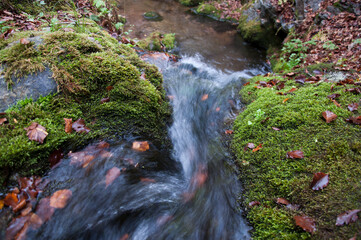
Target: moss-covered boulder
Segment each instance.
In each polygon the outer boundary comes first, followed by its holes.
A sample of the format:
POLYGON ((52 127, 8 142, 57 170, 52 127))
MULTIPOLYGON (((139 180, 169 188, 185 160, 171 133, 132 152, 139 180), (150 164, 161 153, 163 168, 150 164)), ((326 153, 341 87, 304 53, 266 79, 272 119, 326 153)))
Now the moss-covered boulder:
POLYGON ((202 2, 202 0, 181 0, 179 1, 182 5, 191 7, 196 6, 202 2))
POLYGON ((322 82, 315 84, 306 83, 301 85, 277 75, 255 77, 241 91, 242 100, 249 105, 238 117, 234 125, 234 136, 232 148, 236 155, 241 172, 241 177, 245 191, 243 202, 247 207, 251 201, 259 201, 261 205, 248 208, 247 218, 254 227, 253 239, 351 239, 361 228, 361 221, 342 226, 335 226, 338 215, 348 210, 360 208, 361 190, 361 148, 360 141, 361 135, 360 126, 351 124, 344 120, 353 115, 359 116, 359 112, 351 112, 347 109, 347 105, 353 103, 359 103, 359 95, 344 91, 345 87, 353 89, 354 85, 336 86, 329 82, 322 82), (315 220, 317 231, 311 235, 295 225, 293 217, 297 215, 307 215, 315 220), (319 172, 329 174, 330 181, 327 187, 318 191, 314 191, 309 187, 313 179, 313 174, 319 172), (257 87, 260 81, 284 81, 284 89, 257 87), (337 114, 337 119, 327 124, 321 113, 327 110, 337 114), (287 152, 298 150, 304 152, 304 158, 298 159, 286 158, 287 152), (247 143, 262 144, 262 148, 257 151, 245 150, 247 143), (288 207, 276 203, 277 198, 286 198, 294 207, 288 207), (327 97, 332 94, 340 94, 337 100, 339 107, 327 97), (282 96, 279 92, 286 93, 293 88, 297 90, 282 96))
POLYGON ((175 35, 174 33, 162 34, 158 32, 153 32, 146 38, 138 42, 137 45, 142 48, 145 49, 153 51, 167 51, 172 50, 175 46, 175 35))
MULTIPOLYGON (((142 136, 152 141, 159 146, 163 142, 166 135, 166 123, 170 115, 169 103, 165 100, 165 92, 162 86, 162 76, 154 65, 147 64, 138 57, 134 50, 124 44, 120 44, 106 32, 101 30, 94 22, 89 21, 85 28, 75 29, 75 32, 60 31, 39 33, 42 39, 42 43, 34 49, 33 44, 10 43, 18 39, 16 34, 5 42, 1 39, 0 61, 6 71, 19 65, 19 76, 29 71, 21 64, 25 59, 29 64, 26 68, 40 64, 52 70, 52 77, 58 85, 59 94, 41 97, 36 101, 26 99, 7 110, 5 115, 0 116, 7 119, 6 123, 0 125, 0 163, 1 173, 0 184, 4 183, 8 176, 17 171, 22 175, 41 174, 49 168, 48 157, 56 149, 70 150, 81 146, 94 139, 120 139, 124 134, 142 136), (24 129, 29 126, 32 122, 36 122, 45 127, 48 134, 43 144, 29 140, 24 129), (64 118, 83 119, 91 130, 88 134, 74 132, 69 134, 64 131, 64 118)), ((8 76, 13 76, 14 70, 8 72, 8 76)), ((9 77, 10 82, 14 79, 9 77)))

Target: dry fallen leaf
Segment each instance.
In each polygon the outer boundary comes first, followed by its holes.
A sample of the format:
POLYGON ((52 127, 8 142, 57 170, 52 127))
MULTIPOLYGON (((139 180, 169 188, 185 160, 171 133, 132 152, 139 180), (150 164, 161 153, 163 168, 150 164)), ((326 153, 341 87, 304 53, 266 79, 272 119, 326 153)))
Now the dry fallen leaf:
POLYGON ((107 91, 111 91, 114 87, 112 86, 107 86, 106 89, 107 91))
POLYGON ((17 205, 19 201, 18 196, 17 198, 17 194, 13 193, 9 193, 5 196, 4 200, 4 204, 7 206, 11 206, 14 209, 17 205))
POLYGON ((69 199, 72 195, 72 194, 71 190, 67 189, 62 189, 64 190, 59 190, 54 193, 50 198, 50 206, 56 208, 64 208, 66 205, 69 199))
POLYGON ((72 131, 72 118, 64 118, 65 124, 65 132, 67 133, 71 133, 72 131))
MULTIPOLYGON (((356 111, 358 108, 358 103, 352 103, 348 105, 348 110, 352 112, 352 111, 356 111)), ((0 120, 0 126, 1 124, 1 118, 0 120)))
POLYGON ((296 159, 300 159, 304 158, 304 156, 303 152, 299 150, 297 150, 288 152, 287 151, 286 158, 296 159))
POLYGON ((296 225, 300 227, 305 231, 312 233, 316 231, 316 227, 315 222, 313 219, 307 216, 303 215, 304 216, 295 216, 294 219, 296 223, 296 225))
POLYGON ((255 148, 251 151, 254 152, 259 151, 262 147, 262 143, 260 144, 255 148))
POLYGON ((284 198, 277 198, 277 203, 279 204, 288 205, 291 203, 289 201, 284 198))
POLYGON ((358 215, 357 215, 361 210, 361 209, 355 209, 353 210, 349 210, 337 216, 336 225, 339 226, 346 224, 348 224, 354 222, 358 219, 358 215))
POLYGON ((229 135, 233 134, 233 130, 225 130, 225 134, 229 135))
POLYGON ((283 100, 282 103, 284 103, 290 99, 288 98, 287 98, 283 100))
POLYGON ((147 141, 135 141, 134 143, 133 141, 132 148, 132 149, 140 151, 145 151, 149 149, 149 145, 147 141))
POLYGON ((310 186, 312 189, 313 190, 320 190, 327 186, 329 182, 329 175, 321 172, 316 172, 318 173, 314 173, 313 180, 310 186))
POLYGON ((332 112, 327 110, 328 111, 322 112, 323 119, 324 118, 326 121, 326 123, 329 123, 333 121, 337 118, 337 115, 332 112))
POLYGON ((119 168, 115 167, 112 168, 107 171, 106 178, 106 188, 118 177, 120 176, 120 172, 121 173, 119 168))
POLYGON ((253 201, 249 203, 249 207, 251 208, 255 206, 257 206, 261 204, 259 201, 253 201))
POLYGON ((30 41, 25 38, 21 38, 23 39, 20 39, 20 43, 24 45, 26 45, 30 43, 30 41))
POLYGON ((82 132, 86 133, 90 132, 90 129, 89 128, 85 126, 85 122, 84 120, 80 118, 81 119, 79 119, 73 123, 72 124, 72 129, 78 133, 82 133, 82 132))
POLYGON ((43 143, 44 140, 48 134, 45 128, 39 124, 35 122, 34 122, 27 128, 24 129, 27 131, 27 135, 30 140, 36 141, 40 143, 43 143))
POLYGON ((110 100, 110 98, 108 97, 104 98, 103 97, 100 101, 101 104, 106 103, 104 102, 109 102, 110 100))

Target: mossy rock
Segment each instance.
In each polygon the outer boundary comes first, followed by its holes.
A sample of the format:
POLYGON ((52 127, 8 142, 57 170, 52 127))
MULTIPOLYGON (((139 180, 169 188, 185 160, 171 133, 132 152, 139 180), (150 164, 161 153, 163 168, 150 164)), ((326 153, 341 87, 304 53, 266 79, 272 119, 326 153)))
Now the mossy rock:
POLYGON ((203 0, 181 0, 179 1, 182 5, 192 7, 199 5, 202 1, 203 0))
POLYGON ((145 49, 153 51, 168 51, 174 49, 175 45, 175 35, 174 33, 162 34, 158 32, 153 32, 146 38, 138 42, 137 45, 142 48, 145 49))
POLYGON ((145 12, 143 15, 144 18, 148 20, 155 21, 162 21, 163 19, 163 18, 159 13, 152 11, 148 11, 150 12, 145 12))
POLYGON ((199 5, 195 11, 198 15, 199 14, 205 15, 214 19, 219 20, 220 18, 221 11, 216 9, 215 6, 210 3, 203 3, 199 5))
MULTIPOLYGON (((361 227, 360 221, 339 227, 335 226, 337 216, 347 210, 360 208, 361 190, 361 154, 359 140, 361 136, 360 126, 350 124, 344 120, 353 115, 359 115, 361 112, 353 113, 347 110, 347 105, 351 103, 359 103, 359 96, 345 91, 343 86, 334 87, 331 92, 332 83, 324 82, 317 84, 307 83, 303 85, 296 84, 294 80, 285 79, 281 76, 272 75, 267 77, 259 76, 252 78, 249 85, 245 86, 241 91, 242 100, 249 105, 237 118, 234 124, 234 135, 232 147, 240 167, 240 175, 245 191, 242 202, 247 206, 251 201, 258 201, 262 204, 249 209, 247 217, 254 227, 253 239, 350 239, 361 227), (317 230, 311 235, 295 225, 293 216, 304 214, 315 219, 317 230), (314 191, 310 187, 315 172, 323 172, 330 175, 330 184, 322 190, 314 191), (285 88, 280 91, 274 88, 255 88, 257 81, 268 81, 274 79, 285 82, 285 88), (293 204, 301 205, 298 210, 292 210, 280 205, 276 204, 276 198, 287 198, 293 204), (330 123, 326 123, 321 114, 327 110, 332 111, 338 116, 336 120, 330 123), (305 156, 303 159, 290 159, 286 157, 286 153, 295 150, 302 150, 305 156), (262 148, 255 152, 243 150, 247 143, 262 144, 262 148), (333 94, 341 94, 337 101, 342 107, 336 106, 327 96, 333 94), (285 96, 277 94, 277 92, 285 93, 292 88, 298 88, 294 92, 285 96), (278 132, 273 127, 280 128, 278 132)), ((350 84, 347 88, 354 87, 350 84)))
MULTIPOLYGON (((49 33, 42 33, 41 37, 43 41, 36 50, 36 54, 25 54, 24 46, 19 43, 11 44, 1 50, 0 62, 5 64, 5 70, 10 69, 19 61, 26 57, 30 61, 47 65, 53 71, 53 76, 59 87, 60 93, 54 96, 41 97, 38 101, 28 100, 20 101, 17 105, 7 110, 5 116, 9 123, 0 125, 0 163, 1 173, 0 184, 3 184, 7 177, 15 172, 24 175, 42 174, 49 169, 48 156, 55 150, 60 148, 66 151, 80 147, 96 139, 119 139, 126 135, 141 136, 150 140, 158 147, 165 143, 167 134, 167 122, 170 118, 170 107, 165 98, 165 92, 162 86, 163 79, 156 67, 142 61, 133 49, 124 44, 119 43, 107 33, 94 25, 87 25, 89 28, 73 32, 58 31, 49 33), (24 128, 29 126, 32 122, 36 122, 45 127, 48 134, 43 144, 28 140, 24 128), (64 118, 70 118, 74 121, 82 117, 91 130, 89 134, 74 133, 64 133, 64 118), (109 101, 102 104, 100 100, 107 97, 109 101)), ((13 40, 19 39, 15 34, 13 40)))

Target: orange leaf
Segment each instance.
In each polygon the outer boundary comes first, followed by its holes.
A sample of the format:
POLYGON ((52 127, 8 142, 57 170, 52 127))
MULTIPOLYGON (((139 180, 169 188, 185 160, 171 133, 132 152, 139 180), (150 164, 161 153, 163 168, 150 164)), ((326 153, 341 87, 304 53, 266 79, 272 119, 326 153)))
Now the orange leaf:
POLYGON ((124 234, 119 240, 126 240, 130 237, 129 236, 128 234, 124 234))
POLYGON ((20 38, 20 43, 24 45, 26 45, 30 43, 30 41, 24 38, 22 38, 21 40, 20 38))
POLYGON ((201 101, 204 101, 208 99, 209 95, 208 94, 204 94, 201 99, 201 101))
POLYGON ((233 130, 225 130, 225 134, 229 135, 233 134, 233 130))
POLYGON ((112 168, 107 171, 106 178, 106 187, 112 183, 116 178, 120 176, 120 172, 121 173, 119 168, 115 167, 112 168))
POLYGON ((147 178, 140 178, 140 181, 143 182, 155 183, 157 182, 153 179, 147 178))
POLYGON ((13 208, 14 213, 15 213, 23 209, 26 205, 26 201, 27 200, 23 199, 13 208))
POLYGON ((140 151, 145 151, 149 149, 149 145, 147 141, 135 141, 134 143, 133 141, 132 148, 132 149, 140 151))
POLYGON ((35 122, 34 122, 27 128, 24 129, 27 131, 27 135, 30 140, 36 141, 40 143, 43 143, 44 140, 48 134, 45 128, 39 124, 35 122))
POLYGON ((250 82, 247 82, 242 85, 245 86, 246 86, 250 84, 250 82))
POLYGON ((14 209, 17 205, 19 201, 17 195, 14 193, 8 193, 4 199, 4 203, 6 206, 10 206, 14 209))
POLYGON ((324 111, 326 112, 322 112, 322 115, 323 117, 326 121, 326 123, 329 123, 333 121, 337 118, 337 115, 330 111, 324 111))
POLYGON ((315 231, 316 231, 316 227, 315 223, 313 219, 307 216, 303 215, 304 216, 295 216, 294 219, 296 223, 296 225, 300 227, 305 231, 312 233, 315 231))
POLYGON ((72 195, 72 194, 71 190, 65 189, 61 190, 56 191, 51 197, 50 200, 50 206, 56 208, 64 208, 66 205, 69 199, 72 195))
POLYGON ((72 131, 72 118, 64 118, 65 124, 65 132, 67 133, 71 133, 72 131))
POLYGON ((0 211, 4 206, 4 200, 0 200, 0 211))
POLYGON ((293 88, 289 90, 288 93, 291 93, 297 90, 297 88, 293 88))
POLYGON ((284 103, 290 99, 288 98, 287 98, 283 100, 282 103, 284 103))
POLYGON ((279 204, 288 205, 291 203, 289 201, 283 198, 277 198, 277 203, 279 204))
POLYGON ((40 226, 44 223, 43 221, 37 214, 33 213, 32 212, 30 219, 29 218, 29 223, 30 227, 34 228, 32 229, 36 229, 40 228, 40 226))
POLYGON ((260 144, 255 148, 251 151, 254 152, 259 151, 262 147, 262 143, 260 144))

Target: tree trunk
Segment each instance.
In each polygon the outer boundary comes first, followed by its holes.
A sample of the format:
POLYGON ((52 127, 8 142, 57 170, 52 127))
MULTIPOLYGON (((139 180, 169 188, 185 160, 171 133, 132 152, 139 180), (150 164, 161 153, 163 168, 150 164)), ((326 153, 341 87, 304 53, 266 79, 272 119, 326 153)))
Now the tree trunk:
POLYGON ((304 18, 304 0, 296 0, 296 13, 298 20, 303 20, 304 18))

